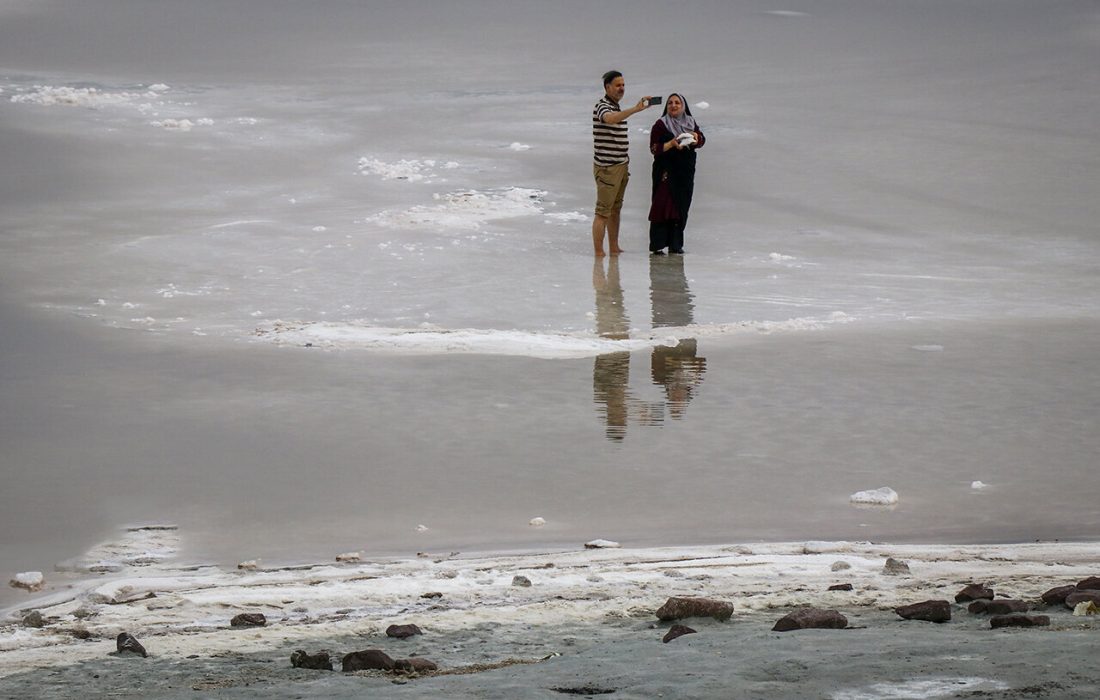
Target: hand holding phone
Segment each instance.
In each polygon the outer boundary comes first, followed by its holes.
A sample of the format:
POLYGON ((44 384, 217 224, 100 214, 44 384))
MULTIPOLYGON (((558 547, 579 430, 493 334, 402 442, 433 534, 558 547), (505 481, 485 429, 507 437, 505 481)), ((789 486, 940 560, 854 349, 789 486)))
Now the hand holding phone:
POLYGON ((662 96, 656 96, 654 97, 650 97, 648 101, 648 105, 650 106, 661 105, 663 98, 662 96))

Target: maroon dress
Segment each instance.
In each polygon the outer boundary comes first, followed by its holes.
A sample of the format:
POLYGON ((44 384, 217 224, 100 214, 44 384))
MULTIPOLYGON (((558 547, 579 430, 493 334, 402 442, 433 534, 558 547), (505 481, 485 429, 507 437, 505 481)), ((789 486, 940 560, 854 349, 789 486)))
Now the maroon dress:
POLYGON ((650 227, 650 252, 660 252, 667 247, 671 253, 683 253, 683 238, 693 195, 696 160, 696 150, 704 145, 705 137, 696 126, 697 143, 683 149, 663 150, 663 145, 677 135, 671 134, 662 121, 658 120, 651 130, 650 148, 654 156, 652 175, 652 197, 649 215, 650 227))

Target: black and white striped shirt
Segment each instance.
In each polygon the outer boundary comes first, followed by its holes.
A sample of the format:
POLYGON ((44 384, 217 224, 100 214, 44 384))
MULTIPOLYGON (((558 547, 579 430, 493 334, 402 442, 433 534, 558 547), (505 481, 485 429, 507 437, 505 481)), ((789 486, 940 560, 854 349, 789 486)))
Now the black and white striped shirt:
POLYGON ((627 162, 629 158, 628 139, 628 128, 625 120, 615 124, 611 124, 603 122, 603 116, 608 113, 621 111, 619 105, 605 95, 594 107, 592 121, 594 148, 594 163, 599 166, 609 166, 627 162))

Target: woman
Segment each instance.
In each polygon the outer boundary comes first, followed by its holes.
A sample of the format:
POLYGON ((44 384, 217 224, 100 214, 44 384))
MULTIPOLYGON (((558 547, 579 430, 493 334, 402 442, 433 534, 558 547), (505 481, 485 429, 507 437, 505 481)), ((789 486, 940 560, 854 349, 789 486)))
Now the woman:
POLYGON ((654 156, 652 201, 650 213, 650 252, 660 255, 667 246, 670 253, 683 254, 683 237, 693 194, 696 159, 696 150, 704 145, 705 138, 699 126, 691 115, 690 109, 682 95, 674 93, 667 98, 664 114, 651 129, 651 151, 654 156))

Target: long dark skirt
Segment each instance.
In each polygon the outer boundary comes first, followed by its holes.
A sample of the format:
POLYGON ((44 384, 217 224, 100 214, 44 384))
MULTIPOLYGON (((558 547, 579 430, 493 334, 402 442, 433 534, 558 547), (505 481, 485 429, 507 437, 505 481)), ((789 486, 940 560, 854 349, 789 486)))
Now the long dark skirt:
POLYGON ((690 153, 691 158, 685 158, 669 167, 663 167, 660 162, 655 162, 653 170, 653 193, 650 214, 650 252, 659 252, 666 248, 672 253, 683 253, 684 234, 693 195, 694 181, 694 153, 690 153))

